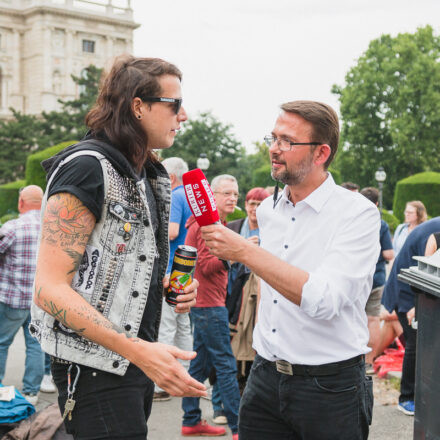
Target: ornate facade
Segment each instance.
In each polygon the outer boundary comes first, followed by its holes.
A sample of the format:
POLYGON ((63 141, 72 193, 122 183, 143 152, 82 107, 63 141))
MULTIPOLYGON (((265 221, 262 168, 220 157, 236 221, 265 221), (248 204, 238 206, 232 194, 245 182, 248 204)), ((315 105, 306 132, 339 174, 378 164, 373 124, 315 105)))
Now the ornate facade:
POLYGON ((71 78, 71 74, 80 76, 84 68, 91 64, 100 67, 106 67, 113 57, 122 53, 132 53, 133 30, 139 26, 134 23, 130 0, 0 0, 0 118, 7 118, 11 116, 10 107, 27 114, 39 114, 43 111, 59 110, 58 99, 72 99, 78 97, 79 93, 78 87, 71 78))

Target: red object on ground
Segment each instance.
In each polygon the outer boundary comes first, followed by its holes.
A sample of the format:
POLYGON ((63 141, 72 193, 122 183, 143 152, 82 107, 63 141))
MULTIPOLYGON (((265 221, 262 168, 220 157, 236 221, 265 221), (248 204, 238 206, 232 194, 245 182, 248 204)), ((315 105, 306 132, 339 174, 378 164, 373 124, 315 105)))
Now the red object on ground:
POLYGON ((182 426, 181 432, 182 436, 220 436, 225 435, 226 431, 225 428, 212 426, 207 423, 206 420, 201 420, 197 425, 193 426, 182 426))
POLYGON ((398 347, 397 349, 389 348, 384 351, 384 355, 379 356, 374 362, 373 365, 374 370, 379 378, 384 378, 388 372, 402 372, 402 367, 405 349, 399 339, 400 338, 396 338, 394 342, 396 343, 398 347))

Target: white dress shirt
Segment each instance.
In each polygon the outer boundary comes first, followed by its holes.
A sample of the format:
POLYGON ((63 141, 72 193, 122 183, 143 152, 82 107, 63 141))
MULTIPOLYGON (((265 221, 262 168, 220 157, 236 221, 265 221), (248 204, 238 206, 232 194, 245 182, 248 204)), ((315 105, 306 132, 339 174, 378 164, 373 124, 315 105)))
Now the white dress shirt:
POLYGON ((258 314, 258 322, 254 331, 253 346, 259 355, 271 361, 281 359, 294 364, 317 365, 344 360, 371 351, 367 345, 369 337, 365 305, 371 291, 373 276, 380 249, 379 239, 380 217, 377 207, 362 195, 347 190, 335 184, 329 173, 328 178, 319 187, 303 200, 294 205, 288 198, 288 190, 286 186, 274 209, 272 197, 265 199, 257 210, 257 215, 260 231, 261 247, 290 264, 308 272, 310 277, 303 287, 301 305, 297 305, 287 299, 262 280, 261 285, 261 299, 258 314))

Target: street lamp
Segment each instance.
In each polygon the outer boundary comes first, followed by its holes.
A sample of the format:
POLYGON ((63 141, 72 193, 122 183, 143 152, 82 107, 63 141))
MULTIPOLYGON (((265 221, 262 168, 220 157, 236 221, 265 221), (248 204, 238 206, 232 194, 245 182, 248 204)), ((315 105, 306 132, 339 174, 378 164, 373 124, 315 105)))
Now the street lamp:
POLYGON ((197 167, 201 169, 203 171, 205 171, 209 168, 210 162, 205 153, 201 153, 198 159, 197 160, 197 167))
POLYGON ((379 209, 382 216, 383 201, 382 203, 383 182, 386 180, 386 172, 385 172, 383 167, 381 165, 375 173, 375 179, 378 183, 379 189, 379 209))

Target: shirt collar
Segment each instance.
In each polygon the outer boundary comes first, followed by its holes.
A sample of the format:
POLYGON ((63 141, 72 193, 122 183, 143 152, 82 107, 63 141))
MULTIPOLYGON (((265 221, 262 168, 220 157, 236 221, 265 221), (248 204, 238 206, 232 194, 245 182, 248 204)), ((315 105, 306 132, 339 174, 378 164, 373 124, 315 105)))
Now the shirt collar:
MULTIPOLYGON (((317 212, 319 213, 322 208, 326 202, 330 197, 336 186, 333 178, 330 172, 327 172, 327 177, 325 181, 304 199, 297 203, 305 203, 317 212)), ((282 197, 286 200, 289 200, 289 189, 286 184, 282 193, 282 197)))

